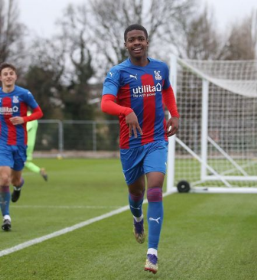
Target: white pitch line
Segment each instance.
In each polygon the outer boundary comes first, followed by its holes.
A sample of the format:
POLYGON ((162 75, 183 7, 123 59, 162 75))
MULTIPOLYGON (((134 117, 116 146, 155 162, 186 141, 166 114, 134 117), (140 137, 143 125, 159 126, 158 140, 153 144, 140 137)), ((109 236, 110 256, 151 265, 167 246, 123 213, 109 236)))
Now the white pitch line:
MULTIPOLYGON (((85 221, 77 224, 73 226, 69 227, 63 229, 44 236, 30 240, 13 247, 0 251, 0 257, 7 255, 26 248, 31 246, 37 244, 55 237, 60 236, 67 233, 91 224, 96 222, 123 212, 127 210, 129 210, 129 205, 125 206, 107 213, 91 219, 85 221)), ((163 197, 173 193, 173 192, 167 192, 163 194, 163 197)), ((146 198, 143 203, 147 203, 147 202, 146 198)))
POLYGON ((123 212, 129 209, 129 206, 125 206, 118 209, 99 216, 85 221, 77 224, 73 226, 69 227, 63 229, 44 236, 37 238, 31 240, 5 250, 0 251, 0 257, 4 256, 9 254, 23 249, 28 247, 42 242, 47 240, 67 233, 83 227, 93 223, 112 216, 123 212))

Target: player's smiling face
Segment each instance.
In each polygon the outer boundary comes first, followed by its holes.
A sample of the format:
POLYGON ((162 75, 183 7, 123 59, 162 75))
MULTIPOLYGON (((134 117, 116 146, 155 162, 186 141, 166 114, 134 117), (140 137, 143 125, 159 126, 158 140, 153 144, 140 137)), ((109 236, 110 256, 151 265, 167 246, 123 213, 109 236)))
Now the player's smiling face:
POLYGON ((2 81, 3 88, 10 88, 14 87, 15 83, 17 79, 17 77, 16 72, 12 69, 8 67, 1 70, 0 80, 2 81))
POLYGON ((126 38, 125 46, 127 49, 129 53, 130 58, 138 60, 138 59, 147 58, 148 41, 144 32, 145 31, 139 30, 132 30, 127 33, 126 38))

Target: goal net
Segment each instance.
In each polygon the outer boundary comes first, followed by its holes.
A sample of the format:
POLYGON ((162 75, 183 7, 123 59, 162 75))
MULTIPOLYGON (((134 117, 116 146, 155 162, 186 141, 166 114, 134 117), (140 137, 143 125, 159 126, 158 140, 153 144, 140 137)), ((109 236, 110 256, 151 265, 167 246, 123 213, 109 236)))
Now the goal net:
POLYGON ((167 191, 171 191, 176 187, 179 192, 195 191, 204 192, 208 191, 215 192, 257 192, 257 170, 257 61, 213 61, 183 60, 172 57, 171 80, 176 96, 179 112, 181 116, 179 131, 175 137, 171 137, 169 146, 167 191))

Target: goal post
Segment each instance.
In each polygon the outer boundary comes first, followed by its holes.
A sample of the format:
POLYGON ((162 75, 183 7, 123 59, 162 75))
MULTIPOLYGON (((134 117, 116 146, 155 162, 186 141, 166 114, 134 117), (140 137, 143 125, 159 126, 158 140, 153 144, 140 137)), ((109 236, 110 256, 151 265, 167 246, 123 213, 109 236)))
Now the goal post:
POLYGON ((215 61, 183 60, 173 56, 171 62, 170 78, 176 97, 179 112, 181 116, 178 134, 169 139, 168 165, 167 172, 167 191, 192 192, 244 192, 257 193, 257 61, 215 61))

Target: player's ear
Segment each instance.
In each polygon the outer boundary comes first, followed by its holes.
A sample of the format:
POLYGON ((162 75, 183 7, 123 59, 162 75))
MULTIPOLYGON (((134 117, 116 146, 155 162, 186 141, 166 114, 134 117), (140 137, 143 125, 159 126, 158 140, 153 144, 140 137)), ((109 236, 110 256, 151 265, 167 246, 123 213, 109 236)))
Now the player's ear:
POLYGON ((124 41, 124 45, 127 50, 127 48, 126 41, 125 43, 124 41))

